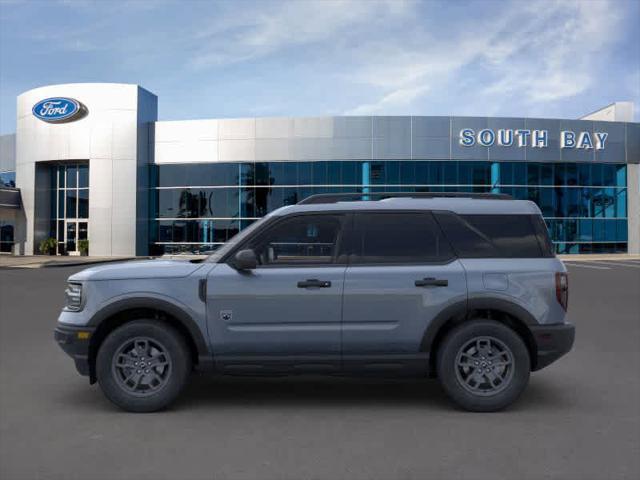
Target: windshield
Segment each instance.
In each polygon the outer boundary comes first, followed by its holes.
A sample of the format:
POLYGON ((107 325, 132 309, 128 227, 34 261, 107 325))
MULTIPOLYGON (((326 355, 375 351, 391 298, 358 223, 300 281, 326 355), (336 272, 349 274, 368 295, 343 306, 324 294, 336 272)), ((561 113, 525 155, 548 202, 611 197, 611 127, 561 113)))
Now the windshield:
POLYGON ((207 256, 206 262, 216 263, 240 242, 246 238, 261 225, 265 222, 268 217, 268 215, 254 222, 249 226, 234 236, 218 249, 214 252, 208 257, 207 256))

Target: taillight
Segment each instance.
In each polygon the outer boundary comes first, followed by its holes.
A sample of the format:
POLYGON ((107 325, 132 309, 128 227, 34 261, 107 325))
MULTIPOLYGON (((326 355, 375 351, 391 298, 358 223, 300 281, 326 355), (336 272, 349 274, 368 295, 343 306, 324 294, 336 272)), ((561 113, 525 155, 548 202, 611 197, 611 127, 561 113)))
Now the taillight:
POLYGON ((568 274, 565 272, 556 272, 555 276, 555 280, 556 296, 557 300, 565 311, 567 310, 568 302, 568 274))

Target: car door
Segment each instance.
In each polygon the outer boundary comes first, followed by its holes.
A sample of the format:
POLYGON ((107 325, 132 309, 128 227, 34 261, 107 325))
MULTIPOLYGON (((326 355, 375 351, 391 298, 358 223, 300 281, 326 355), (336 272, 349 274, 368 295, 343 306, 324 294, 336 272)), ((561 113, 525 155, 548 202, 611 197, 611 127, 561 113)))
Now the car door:
POLYGON ((298 370, 338 370, 340 362, 342 303, 346 256, 340 254, 344 216, 331 214, 302 214, 285 216, 237 248, 254 250, 258 259, 257 269, 241 272, 226 263, 218 264, 209 274, 207 284, 207 313, 209 334, 217 365, 224 369, 257 371, 269 369, 298 370))
POLYGON ((350 241, 351 255, 345 278, 343 309, 343 361, 345 369, 386 370, 413 369, 422 370, 427 368, 427 353, 421 350, 422 339, 429 323, 447 307, 458 304, 464 309, 466 304, 467 288, 464 268, 454 255, 450 246, 430 212, 363 212, 354 214, 354 225, 350 241))

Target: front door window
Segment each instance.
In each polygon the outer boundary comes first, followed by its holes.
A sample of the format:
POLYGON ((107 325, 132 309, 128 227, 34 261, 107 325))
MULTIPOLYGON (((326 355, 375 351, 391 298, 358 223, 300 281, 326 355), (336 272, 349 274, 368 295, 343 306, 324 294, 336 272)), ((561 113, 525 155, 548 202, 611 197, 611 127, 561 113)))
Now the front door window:
POLYGON ((341 217, 336 215, 300 215, 282 221, 247 246, 255 251, 260 265, 269 266, 282 265, 325 265, 334 263, 337 252, 337 248, 341 223, 341 217))

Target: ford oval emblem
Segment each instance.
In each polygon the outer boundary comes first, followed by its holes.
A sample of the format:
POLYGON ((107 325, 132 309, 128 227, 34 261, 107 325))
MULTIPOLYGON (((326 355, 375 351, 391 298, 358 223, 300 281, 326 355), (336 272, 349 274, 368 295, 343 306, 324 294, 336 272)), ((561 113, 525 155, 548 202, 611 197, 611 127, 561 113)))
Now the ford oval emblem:
POLYGON ((42 100, 35 104, 32 109, 33 114, 39 119, 49 123, 64 123, 74 121, 84 117, 88 112, 85 106, 75 99, 62 97, 55 97, 42 100))

